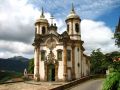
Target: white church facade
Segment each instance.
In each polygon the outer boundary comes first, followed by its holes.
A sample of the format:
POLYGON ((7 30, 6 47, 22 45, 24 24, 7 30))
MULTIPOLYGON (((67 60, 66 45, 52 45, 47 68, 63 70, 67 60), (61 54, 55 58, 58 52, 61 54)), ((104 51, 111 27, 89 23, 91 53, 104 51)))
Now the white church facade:
POLYGON ((35 25, 35 37, 33 45, 34 47, 34 79, 37 81, 69 81, 81 78, 81 77, 89 75, 90 71, 90 62, 88 56, 87 56, 83 53, 85 49, 84 48, 82 45, 83 45, 83 41, 81 39, 80 25, 81 21, 80 17, 77 15, 74 9, 73 5, 72 4, 72 9, 70 13, 65 20, 67 29, 61 34, 58 33, 57 25, 53 23, 49 24, 48 20, 45 18, 43 8, 39 19, 36 20, 35 25))

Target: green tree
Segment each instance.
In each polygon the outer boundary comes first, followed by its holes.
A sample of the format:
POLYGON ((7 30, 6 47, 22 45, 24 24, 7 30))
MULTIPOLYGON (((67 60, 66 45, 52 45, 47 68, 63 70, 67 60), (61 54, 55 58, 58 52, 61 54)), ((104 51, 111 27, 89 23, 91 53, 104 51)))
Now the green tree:
POLYGON ((120 61, 117 61, 118 58, 120 58, 120 52, 116 51, 114 52, 112 52, 105 55, 105 60, 106 58, 107 65, 115 69, 116 70, 120 71, 120 61))
POLYGON ((109 70, 110 73, 109 74, 105 80, 103 84, 103 86, 102 90, 120 90, 120 59, 119 61, 120 56, 120 52, 116 51, 114 52, 112 52, 105 55, 105 58, 107 62, 109 67, 110 67, 109 70))
POLYGON ((101 49, 96 49, 98 50, 93 50, 91 56, 91 61, 90 59, 91 65, 91 73, 94 74, 100 74, 105 73, 105 72, 107 68, 107 67, 105 59, 105 55, 99 50, 101 49))
POLYGON ((116 46, 117 44, 119 48, 120 46, 120 16, 119 18, 118 25, 116 27, 114 35, 115 42, 116 46))
POLYGON ((34 59, 32 59, 34 58, 30 59, 28 67, 28 72, 30 73, 34 73, 34 59))
POLYGON ((115 42, 115 46, 116 44, 119 48, 120 46, 120 32, 116 32, 114 35, 115 42))

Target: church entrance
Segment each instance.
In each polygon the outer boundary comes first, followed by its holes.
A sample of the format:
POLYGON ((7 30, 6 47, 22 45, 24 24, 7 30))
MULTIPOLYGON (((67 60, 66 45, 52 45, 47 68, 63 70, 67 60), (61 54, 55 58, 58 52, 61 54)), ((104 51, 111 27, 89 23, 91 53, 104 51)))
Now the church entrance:
POLYGON ((47 72, 48 81, 55 81, 55 65, 53 64, 49 64, 48 67, 48 74, 47 72))

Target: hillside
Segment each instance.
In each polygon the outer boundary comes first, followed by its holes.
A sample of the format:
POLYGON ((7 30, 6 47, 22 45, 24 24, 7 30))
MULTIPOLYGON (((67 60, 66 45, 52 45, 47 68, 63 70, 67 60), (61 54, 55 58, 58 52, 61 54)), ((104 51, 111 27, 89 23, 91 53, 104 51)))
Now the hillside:
POLYGON ((24 69, 28 67, 28 65, 29 59, 25 58, 21 56, 17 56, 10 58, 6 59, 0 58, 0 70, 11 71, 20 72, 24 72, 24 69))

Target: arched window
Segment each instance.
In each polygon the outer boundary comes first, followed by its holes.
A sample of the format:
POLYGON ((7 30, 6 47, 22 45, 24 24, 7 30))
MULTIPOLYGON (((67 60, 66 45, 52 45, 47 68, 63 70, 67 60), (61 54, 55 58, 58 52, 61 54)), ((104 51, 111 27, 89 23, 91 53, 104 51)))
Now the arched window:
POLYGON ((44 26, 42 28, 42 34, 45 34, 46 32, 46 30, 44 26))
POLYGON ((69 24, 67 24, 67 32, 69 32, 69 24))
POLYGON ((78 34, 79 30, 79 24, 77 22, 75 25, 75 30, 78 34))

